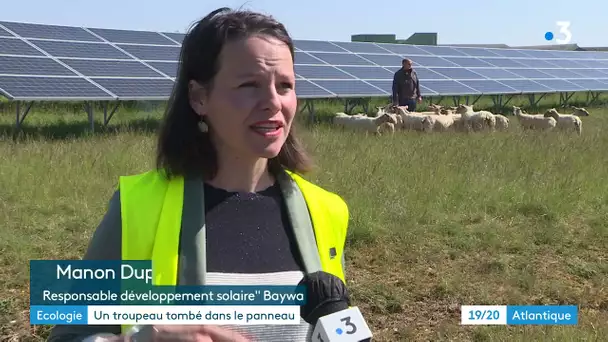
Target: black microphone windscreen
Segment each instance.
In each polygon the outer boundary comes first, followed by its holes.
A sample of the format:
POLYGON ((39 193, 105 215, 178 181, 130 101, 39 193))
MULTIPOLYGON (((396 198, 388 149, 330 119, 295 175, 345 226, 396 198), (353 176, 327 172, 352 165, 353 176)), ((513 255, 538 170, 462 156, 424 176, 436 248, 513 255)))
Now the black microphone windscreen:
POLYGON ((347 309, 350 304, 350 299, 344 282, 339 278, 327 272, 320 271, 305 275, 297 286, 306 286, 306 304, 302 305, 300 309, 301 316, 308 324, 315 325, 319 318, 332 313, 347 309))

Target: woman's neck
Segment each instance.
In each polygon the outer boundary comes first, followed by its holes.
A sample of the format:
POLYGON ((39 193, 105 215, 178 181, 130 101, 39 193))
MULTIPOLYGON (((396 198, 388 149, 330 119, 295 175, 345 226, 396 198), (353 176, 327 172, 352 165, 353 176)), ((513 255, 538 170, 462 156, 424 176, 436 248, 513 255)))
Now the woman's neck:
POLYGON ((268 160, 263 158, 259 158, 255 160, 249 161, 241 159, 231 159, 227 160, 218 158, 218 171, 216 177, 207 183, 215 187, 223 189, 227 191, 250 192, 258 192, 267 188, 273 185, 275 180, 268 168, 268 160))

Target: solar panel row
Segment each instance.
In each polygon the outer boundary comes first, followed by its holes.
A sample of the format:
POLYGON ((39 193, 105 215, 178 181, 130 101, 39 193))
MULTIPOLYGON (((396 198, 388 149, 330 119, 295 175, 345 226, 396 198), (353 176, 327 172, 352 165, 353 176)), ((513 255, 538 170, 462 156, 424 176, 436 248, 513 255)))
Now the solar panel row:
MULTIPOLYGON (((422 95, 450 95, 505 94, 608 90, 608 53, 477 48, 348 42, 296 40, 295 71, 298 77, 297 90, 299 97, 330 97, 385 96, 390 94, 393 74, 399 68, 404 57, 412 58, 421 82, 422 95)), ((165 99, 169 96, 178 67, 178 59, 184 34, 73 27, 7 22, 0 22, 0 92, 13 99, 113 99, 165 99)))

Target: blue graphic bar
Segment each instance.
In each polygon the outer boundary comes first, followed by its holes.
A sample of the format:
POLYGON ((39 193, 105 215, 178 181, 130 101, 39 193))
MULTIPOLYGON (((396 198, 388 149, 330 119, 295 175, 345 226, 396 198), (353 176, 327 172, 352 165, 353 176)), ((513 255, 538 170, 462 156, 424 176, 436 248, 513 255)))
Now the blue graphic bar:
POLYGON ((30 306, 30 324, 35 325, 37 324, 42 325, 56 325, 79 324, 84 325, 88 323, 88 310, 87 306, 60 306, 30 306))
POLYGON ((518 306, 512 305, 507 305, 507 325, 574 325, 578 324, 578 307, 575 305, 522 305, 518 306))

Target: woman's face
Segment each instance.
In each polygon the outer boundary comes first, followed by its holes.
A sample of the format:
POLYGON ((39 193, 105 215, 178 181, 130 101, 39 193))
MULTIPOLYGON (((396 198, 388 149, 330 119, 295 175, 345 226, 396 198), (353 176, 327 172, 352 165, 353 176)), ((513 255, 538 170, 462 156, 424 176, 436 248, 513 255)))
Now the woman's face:
POLYGON ((211 138, 219 154, 230 154, 232 158, 245 159, 274 158, 278 155, 288 135, 297 107, 294 67, 289 47, 277 39, 266 36, 255 36, 249 38, 228 43, 224 46, 219 58, 220 68, 216 75, 210 93, 200 92, 200 103, 192 106, 198 114, 205 116, 211 138))

